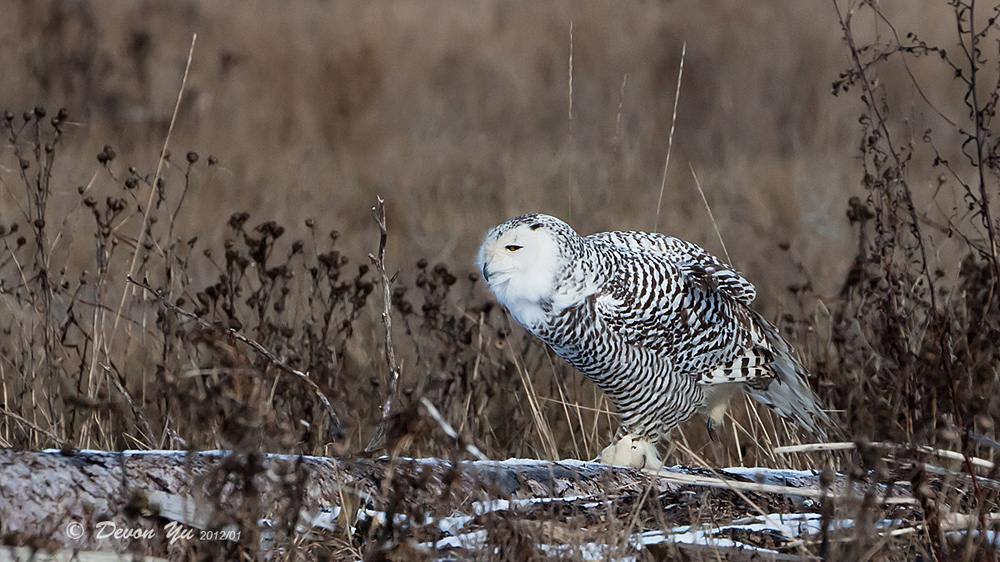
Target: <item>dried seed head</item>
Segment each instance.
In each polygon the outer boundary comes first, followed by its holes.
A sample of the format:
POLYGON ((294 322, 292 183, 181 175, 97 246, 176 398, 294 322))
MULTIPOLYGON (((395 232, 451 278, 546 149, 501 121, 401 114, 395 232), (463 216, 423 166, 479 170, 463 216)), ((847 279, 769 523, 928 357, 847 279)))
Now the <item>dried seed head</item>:
POLYGON ((233 229, 238 230, 242 228, 245 223, 249 218, 249 213, 245 212, 238 212, 233 214, 232 214, 229 220, 229 224, 233 229))
POLYGON ((36 106, 33 111, 34 115, 39 118, 43 118, 46 114, 46 110, 42 107, 40 106, 36 106))
POLYGON ((199 156, 196 152, 192 151, 191 151, 187 153, 186 157, 189 164, 193 164, 197 162, 199 158, 199 156))
POLYGON ((823 470, 820 475, 820 483, 823 488, 828 488, 834 481, 834 476, 832 471, 828 470, 823 470))

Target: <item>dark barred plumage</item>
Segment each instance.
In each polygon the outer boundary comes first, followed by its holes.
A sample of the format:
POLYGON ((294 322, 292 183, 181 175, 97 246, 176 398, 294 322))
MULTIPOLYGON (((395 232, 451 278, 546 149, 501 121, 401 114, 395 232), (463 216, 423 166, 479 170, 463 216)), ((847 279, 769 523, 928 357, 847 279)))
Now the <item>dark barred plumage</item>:
POLYGON ((563 221, 550 216, 533 214, 516 218, 491 230, 480 252, 479 263, 487 282, 517 320, 600 387, 618 408, 624 431, 652 443, 697 412, 705 413, 717 424, 734 389, 742 389, 786 417, 794 419, 814 434, 825 436, 824 429, 830 422, 805 382, 806 372, 776 328, 749 307, 756 294, 754 286, 735 270, 696 245, 666 235, 638 232, 608 232, 581 237, 563 221))

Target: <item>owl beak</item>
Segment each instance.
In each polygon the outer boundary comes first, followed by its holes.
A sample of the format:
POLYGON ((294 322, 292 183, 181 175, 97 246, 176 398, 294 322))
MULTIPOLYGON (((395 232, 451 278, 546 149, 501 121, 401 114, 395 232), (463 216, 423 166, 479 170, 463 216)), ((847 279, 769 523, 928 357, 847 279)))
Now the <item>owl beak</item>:
POLYGON ((482 269, 483 277, 484 281, 488 283, 490 275, 489 274, 488 268, 485 264, 482 269))

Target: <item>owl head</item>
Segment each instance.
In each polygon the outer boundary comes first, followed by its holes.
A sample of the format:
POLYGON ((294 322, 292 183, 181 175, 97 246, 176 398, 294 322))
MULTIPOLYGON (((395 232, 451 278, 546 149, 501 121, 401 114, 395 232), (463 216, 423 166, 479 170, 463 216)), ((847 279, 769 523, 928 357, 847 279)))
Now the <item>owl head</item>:
POLYGON ((541 214, 528 214, 510 220, 492 229, 487 235, 479 251, 477 263, 484 279, 501 304, 507 307, 519 322, 528 327, 536 323, 540 316, 551 311, 552 300, 559 273, 566 259, 567 242, 579 236, 564 222, 554 217, 541 214))

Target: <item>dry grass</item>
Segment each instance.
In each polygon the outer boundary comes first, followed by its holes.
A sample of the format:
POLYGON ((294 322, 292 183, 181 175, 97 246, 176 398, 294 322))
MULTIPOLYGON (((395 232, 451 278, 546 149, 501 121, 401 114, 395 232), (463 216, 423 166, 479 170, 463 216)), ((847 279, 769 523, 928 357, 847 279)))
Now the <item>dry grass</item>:
MULTIPOLYGON (((995 104, 996 60, 980 65, 978 114, 948 62, 967 69, 955 42, 955 11, 939 2, 844 10, 857 56, 853 58, 833 5, 794 3, 557 3, 544 6, 482 2, 237 4, 5 1, 0 6, 0 97, 9 110, 0 160, 0 446, 28 449, 67 445, 97 448, 229 448, 328 455, 360 455, 375 431, 390 380, 383 357, 379 280, 368 264, 380 236, 369 211, 379 194, 388 201, 386 269, 400 272, 390 294, 401 375, 398 401, 386 427, 386 449, 392 453, 466 458, 464 440, 493 457, 592 458, 611 437, 616 421, 599 392, 516 326, 492 303, 472 274, 473 253, 488 227, 522 212, 541 210, 567 219, 580 231, 659 228, 722 254, 716 227, 738 267, 759 286, 759 310, 778 321, 817 376, 813 386, 842 414, 851 438, 930 446, 995 461, 995 449, 976 445, 975 434, 994 436, 1000 318, 987 197, 999 198, 990 109, 995 104), (232 328, 319 384, 341 423, 333 423, 312 389, 233 337, 232 328), (130 269, 175 305, 218 327, 210 330, 175 314, 124 280, 130 269), (161 173, 160 160, 193 32, 199 39, 161 173), (461 436, 451 440, 416 406, 425 397, 461 436), (684 79, 676 99, 677 71, 685 41, 684 79), (946 48, 948 59, 914 41, 946 48), (671 164, 663 169, 671 133, 671 164)), ((686 426, 667 462, 832 468, 865 479, 901 472, 864 445, 854 455, 775 454, 774 446, 798 442, 794 430, 748 403, 737 412, 721 443, 708 442, 700 420, 686 426)), ((830 557, 892 556, 892 549, 860 536, 830 557)), ((905 537, 912 551, 948 559, 944 536, 905 537)), ((968 513, 996 510, 995 493, 976 490, 961 506, 968 513)), ((939 503, 924 497, 931 521, 939 503)))

